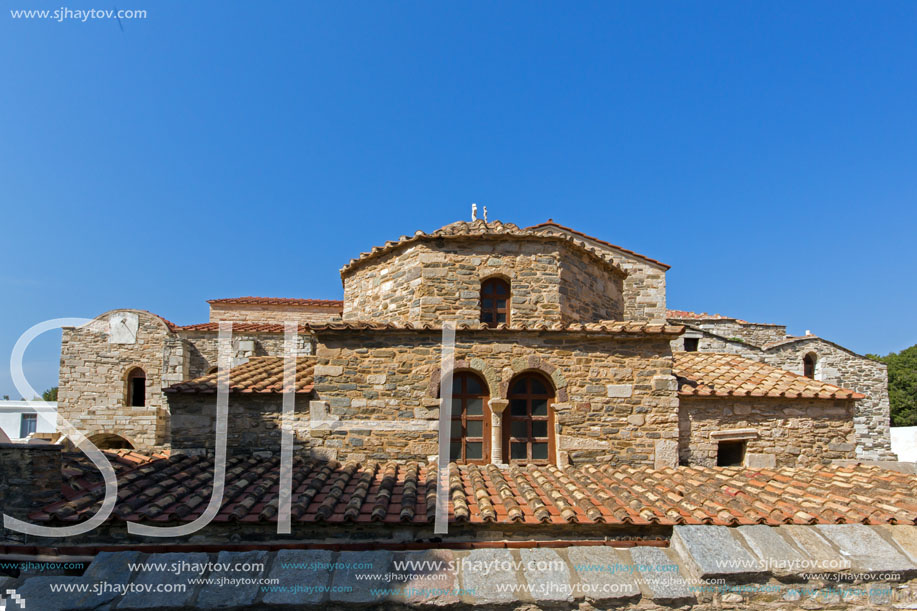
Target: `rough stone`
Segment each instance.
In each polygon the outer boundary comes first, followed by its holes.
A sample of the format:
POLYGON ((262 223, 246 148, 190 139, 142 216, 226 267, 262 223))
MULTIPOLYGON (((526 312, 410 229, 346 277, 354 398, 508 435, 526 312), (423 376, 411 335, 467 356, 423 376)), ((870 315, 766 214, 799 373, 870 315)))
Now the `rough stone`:
POLYGON ((260 591, 260 586, 256 580, 261 577, 268 558, 267 551, 256 551, 234 552, 222 551, 218 554, 216 562, 221 565, 232 567, 248 564, 260 564, 263 568, 247 571, 211 571, 207 577, 214 579, 250 579, 254 583, 239 583, 231 585, 218 584, 214 583, 203 586, 199 592, 195 604, 196 608, 211 609, 238 607, 243 607, 251 605, 260 591))
POLYGON ((276 553, 268 578, 280 580, 275 586, 276 590, 264 594, 262 601, 268 605, 298 605, 317 604, 328 600, 328 588, 331 578, 332 552, 325 550, 281 550, 276 553), (308 589, 296 591, 304 587, 308 589))
POLYGON ((393 567, 397 567, 400 563, 412 562, 413 566, 405 566, 390 585, 394 591, 400 589, 400 593, 391 596, 391 600, 410 605, 430 605, 438 607, 458 604, 461 600, 457 594, 458 587, 458 570, 452 570, 456 561, 456 554, 450 550, 429 550, 418 552, 396 552, 393 556, 393 567))
POLYGON ((472 550, 466 557, 464 557, 460 574, 461 589, 465 592, 474 592, 473 596, 463 595, 462 599, 480 605, 495 605, 512 602, 517 599, 518 594, 508 591, 513 586, 521 585, 515 571, 502 568, 508 566, 515 566, 516 561, 511 552, 507 550, 487 549, 472 550))
POLYGON ((679 570, 679 564, 670 558, 666 550, 654 547, 642 546, 637 546, 629 550, 635 565, 641 566, 639 578, 649 591, 650 598, 657 604, 674 605, 690 604, 695 600, 696 596, 691 590, 688 582, 679 570))
POLYGON ((140 609, 182 607, 189 603, 194 593, 194 586, 188 583, 190 579, 202 577, 199 573, 189 570, 182 570, 177 573, 169 568, 173 566, 182 567, 197 564, 206 564, 209 560, 208 555, 204 553, 175 553, 150 554, 144 562, 165 565, 166 570, 149 570, 139 573, 134 579, 132 583, 140 585, 149 585, 154 589, 159 586, 185 584, 185 591, 156 592, 155 596, 151 596, 149 592, 135 591, 126 593, 118 605, 118 609, 140 609))
POLYGON ((388 582, 384 580, 384 575, 390 572, 392 557, 392 553, 388 551, 371 551, 367 552, 342 552, 338 555, 337 562, 341 568, 336 568, 332 577, 331 602, 368 604, 381 602, 378 595, 373 593, 371 589, 388 587, 388 582), (376 579, 358 579, 356 575, 376 575, 376 579), (362 568, 369 564, 368 568, 362 568))
POLYGON ((542 601, 573 601, 573 593, 570 584, 571 573, 568 565, 555 550, 547 548, 521 549, 520 554, 523 564, 523 576, 529 587, 530 596, 537 602, 542 601))
MULTIPOLYGON (((34 609, 44 611, 61 611, 73 607, 75 602, 72 596, 51 591, 51 585, 82 584, 82 578, 70 576, 39 576, 28 578, 15 590, 26 605, 25 611, 30 611, 34 609)), ((7 601, 7 611, 20 611, 20 607, 16 604, 7 601)), ((11 598, 5 591, 1 593, 7 599, 11 598)))
POLYGON ((806 557, 809 568, 814 571, 825 572, 837 572, 850 568, 850 561, 844 557, 813 527, 800 525, 786 525, 778 527, 782 534, 786 535, 806 557))
POLYGON ((784 575, 799 571, 803 566, 805 559, 780 533, 779 529, 765 525, 744 525, 737 528, 739 533, 745 540, 747 544, 761 561, 766 571, 779 575, 784 575))
POLYGON ((689 571, 696 577, 702 579, 729 576, 739 576, 750 577, 762 574, 763 566, 760 561, 746 551, 735 537, 730 528, 722 526, 692 525, 680 525, 674 527, 671 542, 673 549, 680 555, 689 571))
POLYGON ((915 563, 917 563, 917 526, 909 525, 881 525, 873 527, 888 537, 915 563))
POLYGON ((567 555, 574 571, 581 585, 581 590, 577 593, 597 602, 623 602, 638 598, 641 594, 635 573, 620 570, 620 567, 633 566, 624 554, 610 547, 575 547, 567 549, 567 555))
POLYGON ((911 571, 915 569, 914 564, 898 550, 886 541, 875 531, 865 525, 857 524, 831 524, 816 526, 820 533, 836 545, 840 550, 841 554, 850 559, 855 570, 863 572, 880 572, 911 571))

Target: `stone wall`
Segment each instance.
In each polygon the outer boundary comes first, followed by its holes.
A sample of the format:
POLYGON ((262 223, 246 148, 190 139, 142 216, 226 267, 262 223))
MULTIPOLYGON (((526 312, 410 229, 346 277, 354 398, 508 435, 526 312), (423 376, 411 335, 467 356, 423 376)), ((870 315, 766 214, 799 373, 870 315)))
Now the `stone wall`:
POLYGON ((816 379, 865 394, 867 398, 857 401, 854 419, 856 433, 857 448, 856 457, 866 460, 896 460, 891 450, 890 423, 887 369, 886 365, 856 354, 815 336, 811 336, 769 348, 766 352, 765 362, 798 374, 803 374, 803 359, 807 353, 816 354, 816 379))
POLYGON ((753 346, 760 347, 786 339, 786 325, 741 322, 731 319, 714 319, 704 320, 671 318, 672 323, 689 325, 694 328, 700 329, 724 338, 749 344, 753 346))
MULTIPOLYGON (((180 381, 205 375, 217 366, 218 340, 218 333, 210 331, 180 331, 184 346, 182 350, 186 351, 188 362, 188 373, 180 381)), ((255 356, 284 356, 284 335, 277 333, 255 333, 234 331, 232 335, 232 366, 240 364, 255 356)), ((299 334, 297 338, 296 356, 304 356, 313 354, 315 340, 311 334, 299 334)))
POLYGON ((89 324, 80 327, 63 329, 62 337, 58 409, 59 416, 67 419, 87 437, 103 434, 122 436, 136 448, 148 449, 167 443, 168 417, 162 394, 163 374, 167 366, 164 362, 165 344, 174 336, 161 318, 143 311, 131 310, 117 310, 102 315, 89 324), (127 374, 135 367, 140 367, 146 373, 146 398, 144 407, 130 407, 127 398, 127 374), (130 332, 136 324, 136 335, 130 332), (119 322, 126 317, 126 325, 119 322))
MULTIPOLYGON (((49 444, 16 444, 0 443, 0 514, 7 514, 16 519, 27 521, 30 513, 50 503, 59 501, 61 497, 62 478, 61 473, 61 446, 49 444)), ((21 541, 24 535, 5 530, 0 522, 0 541, 21 541)))
POLYGON ((548 324, 571 320, 575 316, 588 316, 590 322, 602 318, 610 320, 622 317, 622 278, 609 266, 572 248, 566 242, 538 239, 493 241, 451 239, 440 243, 422 242, 384 255, 343 275, 344 287, 344 319, 383 322, 416 322, 439 323, 445 319, 476 324, 480 319, 480 287, 483 280, 498 275, 511 283, 511 323, 548 324))
POLYGON ((599 251, 627 274, 622 286, 623 302, 623 310, 622 315, 624 320, 649 320, 662 323, 666 318, 666 265, 651 262, 644 258, 613 247, 603 242, 586 237, 553 225, 545 225, 532 228, 533 231, 549 235, 560 235, 570 237, 599 251))
POLYGON ((766 398, 681 397, 679 411, 679 453, 681 462, 705 466, 716 466, 718 441, 743 440, 747 442, 746 465, 751 466, 808 466, 820 464, 830 464, 832 460, 854 458, 856 445, 853 424, 854 401, 803 399, 799 400, 766 398))
POLYGON ((260 322, 265 323, 283 323, 288 321, 302 323, 327 323, 341 320, 341 314, 340 309, 325 307, 294 305, 261 305, 239 304, 210 304, 210 322, 227 321, 260 322))
MULTIPOLYGON (((654 463, 656 441, 677 439, 677 400, 667 337, 630 339, 573 334, 494 331, 457 334, 455 358, 457 368, 472 370, 488 383, 491 407, 495 400, 505 399, 511 378, 524 371, 541 372, 555 388, 554 416, 557 463, 593 460, 612 463, 654 463)), ((412 420, 431 423, 429 431, 314 431, 311 435, 324 440, 324 446, 335 452, 338 459, 371 460, 421 458, 437 454, 437 434, 440 339, 439 333, 389 331, 355 336, 351 334, 319 334, 315 375, 316 400, 312 406, 327 412, 329 418, 342 421, 360 419, 400 422, 412 420)), ((494 438, 499 441, 499 416, 493 419, 494 438)))

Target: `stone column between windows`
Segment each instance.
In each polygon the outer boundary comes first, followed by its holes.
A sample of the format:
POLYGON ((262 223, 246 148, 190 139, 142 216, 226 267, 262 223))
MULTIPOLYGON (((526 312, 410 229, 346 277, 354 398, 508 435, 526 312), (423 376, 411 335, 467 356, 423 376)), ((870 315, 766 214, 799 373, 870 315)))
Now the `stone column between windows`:
POLYGON ((492 422, 491 431, 491 462, 494 464, 503 464, 502 449, 502 413, 510 402, 506 399, 490 399, 489 404, 492 422))

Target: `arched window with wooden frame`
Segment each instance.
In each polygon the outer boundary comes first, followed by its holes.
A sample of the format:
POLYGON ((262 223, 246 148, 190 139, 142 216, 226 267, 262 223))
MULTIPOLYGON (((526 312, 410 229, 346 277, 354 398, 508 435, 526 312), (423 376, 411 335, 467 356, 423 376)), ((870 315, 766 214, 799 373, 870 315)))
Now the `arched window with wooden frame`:
POLYGON ((451 416, 450 461, 465 463, 483 464, 489 462, 490 452, 491 418, 488 402, 487 386, 480 377, 470 372, 456 372, 453 377, 453 391, 451 416))
POLYGON ((553 408, 554 392, 548 381, 538 373, 522 373, 510 382, 508 398, 509 405, 504 412, 502 429, 503 433, 503 457, 511 463, 522 464, 555 464, 553 408))
POLYGON ((490 327, 495 327, 499 324, 510 324, 510 305, 511 295, 509 282, 501 278, 495 277, 484 280, 481 285, 480 298, 481 305, 480 320, 490 327))
POLYGON ((803 361, 803 375, 808 378, 815 379, 816 373, 817 357, 815 353, 809 353, 804 356, 803 361))
POLYGON ((143 369, 136 367, 128 372, 126 379, 126 391, 125 402, 127 406, 134 407, 144 407, 146 404, 146 375, 143 369))

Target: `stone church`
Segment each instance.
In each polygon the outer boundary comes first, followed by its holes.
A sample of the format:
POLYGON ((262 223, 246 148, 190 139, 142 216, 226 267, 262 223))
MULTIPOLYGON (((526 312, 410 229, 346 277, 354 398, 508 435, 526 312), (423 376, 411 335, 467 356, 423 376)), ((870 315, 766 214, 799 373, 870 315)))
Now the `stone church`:
POLYGON ((806 466, 847 459, 891 459, 886 367, 814 335, 789 337, 784 326, 666 309, 666 264, 550 221, 523 229, 511 223, 477 221, 453 223, 430 233, 418 231, 365 252, 342 267, 343 301, 249 297, 211 300, 209 322, 182 326, 140 309, 107 312, 89 324, 63 331, 58 412, 102 448, 168 449, 174 454, 209 454, 214 451, 217 384, 227 384, 230 392, 228 442, 230 453, 274 457, 280 452, 285 354, 296 354, 293 430, 297 450, 319 458, 346 461, 429 460, 438 454, 440 408, 450 407, 449 458, 459 464, 510 464, 563 465, 601 462, 615 465, 806 466), (455 326, 452 402, 441 406, 443 322, 455 326), (220 329, 231 326, 228 376, 217 371, 220 329))

